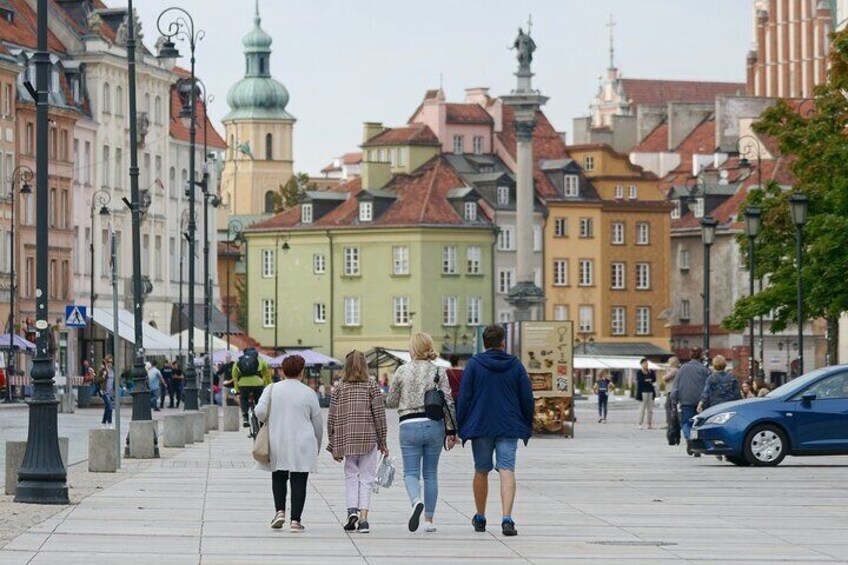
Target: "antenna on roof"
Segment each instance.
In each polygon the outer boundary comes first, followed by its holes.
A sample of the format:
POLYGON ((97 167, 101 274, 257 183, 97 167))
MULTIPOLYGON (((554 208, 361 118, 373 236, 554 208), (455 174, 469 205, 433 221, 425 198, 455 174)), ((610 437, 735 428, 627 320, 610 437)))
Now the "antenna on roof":
POLYGON ((442 90, 443 88, 443 74, 440 70, 439 75, 439 89, 442 90))
POLYGON ((527 24, 528 28, 528 35, 531 35, 533 22, 532 21, 532 14, 529 14, 528 16, 528 20, 527 24))
POLYGON ((609 69, 615 69, 614 58, 614 29, 618 22, 615 22, 612 14, 610 14, 608 23, 606 25, 609 29, 609 52, 610 56, 609 69))

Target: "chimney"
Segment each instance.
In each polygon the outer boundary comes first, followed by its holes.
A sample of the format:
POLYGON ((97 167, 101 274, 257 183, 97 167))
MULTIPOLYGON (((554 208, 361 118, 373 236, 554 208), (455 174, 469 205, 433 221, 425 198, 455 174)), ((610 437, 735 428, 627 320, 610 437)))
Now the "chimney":
POLYGON ((486 104, 489 98, 489 87, 476 87, 465 89, 465 103, 471 103, 478 104, 485 107, 486 104))
POLYGON ((366 143, 384 131, 383 124, 380 122, 365 122, 363 125, 363 143, 366 143))

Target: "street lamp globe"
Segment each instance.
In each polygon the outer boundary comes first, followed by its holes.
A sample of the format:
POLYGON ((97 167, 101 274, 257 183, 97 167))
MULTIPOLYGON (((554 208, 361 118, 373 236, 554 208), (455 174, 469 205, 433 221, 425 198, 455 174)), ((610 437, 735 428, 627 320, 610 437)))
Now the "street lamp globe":
POLYGON ((745 229, 747 237, 753 239, 757 238, 761 228, 762 216, 761 208, 756 207, 750 207, 745 210, 745 229))
POLYGON ((159 49, 156 57, 163 63, 166 68, 171 69, 176 65, 176 61, 180 58, 181 55, 171 37, 163 36, 160 41, 159 49))
POLYGON ((793 222, 797 227, 803 227, 806 222, 808 209, 808 204, 809 200, 805 193, 797 192, 792 195, 790 199, 790 209, 793 222))
POLYGON ((713 245, 715 241, 716 228, 718 223, 715 219, 708 215, 701 219, 701 223, 703 244, 708 247, 713 245))

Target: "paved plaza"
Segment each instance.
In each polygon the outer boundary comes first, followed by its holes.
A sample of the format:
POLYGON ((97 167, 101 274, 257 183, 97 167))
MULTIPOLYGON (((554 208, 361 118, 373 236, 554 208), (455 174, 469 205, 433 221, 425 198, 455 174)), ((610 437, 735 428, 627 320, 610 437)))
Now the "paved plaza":
MULTIPOLYGON (((519 451, 518 492, 514 514, 520 534, 515 539, 500 536, 497 478, 491 487, 489 520, 495 527, 483 535, 472 532, 471 455, 469 447, 444 454, 440 468, 440 500, 436 515, 437 533, 407 532, 408 503, 401 485, 374 495, 370 534, 345 534, 340 522, 345 512, 342 467, 322 452, 319 474, 312 475, 304 518, 307 531, 301 535, 267 528, 273 513, 269 475, 251 469, 250 443, 244 433, 211 432, 204 443, 181 449, 163 449, 163 458, 150 462, 128 462, 120 472, 72 507, 37 509, 50 515, 0 548, 0 564, 250 564, 286 562, 316 564, 502 564, 719 562, 726 563, 848 562, 848 486, 845 479, 848 458, 790 458, 778 469, 737 468, 709 457, 692 459, 664 442, 664 430, 637 430, 632 404, 625 403, 610 412, 610 423, 597 425, 588 404, 579 410, 576 439, 538 438, 519 451)), ((390 449, 399 457, 396 413, 390 412, 390 449)), ((2 512, 25 515, 32 506, 16 505, 5 497, 2 512)), ((73 472, 69 482, 86 481, 86 473, 73 472)), ((71 498, 76 501, 82 492, 74 487, 71 498)), ((82 417, 80 413, 59 420, 82 417)))

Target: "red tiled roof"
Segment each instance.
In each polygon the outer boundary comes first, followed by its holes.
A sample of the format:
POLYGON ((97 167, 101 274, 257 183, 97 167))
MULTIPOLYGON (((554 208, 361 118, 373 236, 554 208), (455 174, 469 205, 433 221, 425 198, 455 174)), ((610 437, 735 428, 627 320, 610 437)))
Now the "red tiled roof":
POLYGON ((387 145, 409 144, 414 145, 441 145, 434 132, 426 124, 413 124, 408 126, 396 128, 390 128, 377 135, 362 145, 364 147, 387 145))
MULTIPOLYGON (((198 100, 196 106, 196 143, 201 146, 204 142, 205 129, 208 128, 209 136, 207 146, 222 149, 227 149, 227 143, 217 131, 211 119, 208 124, 204 123, 207 118, 205 106, 202 101, 198 100)), ((171 89, 170 128, 170 135, 177 140, 190 142, 190 129, 185 126, 179 118, 179 114, 182 104, 178 91, 177 85, 173 85, 171 89)), ((174 73, 189 79, 190 73, 175 66, 174 73)))
MULTIPOLYGON (((31 49, 37 49, 37 30, 36 13, 29 6, 26 0, 7 0, 8 6, 14 11, 15 15, 12 22, 0 17, 0 39, 4 42, 22 46, 31 49)), ((51 52, 66 53, 66 48, 53 33, 49 31, 48 42, 48 47, 51 52)), ((57 7, 56 3, 52 1, 53 7, 57 7)))
POLYGON ((668 142, 668 122, 663 122, 648 134, 632 151, 635 153, 657 153, 669 151, 668 142))
POLYGON ((342 160, 343 164, 348 165, 359 164, 362 160, 362 152, 351 152, 343 155, 342 160))
POLYGON ((713 154, 717 147, 715 131, 715 121, 712 117, 706 119, 691 132, 673 151, 680 155, 680 163, 678 170, 692 171, 692 162, 694 154, 713 154))
POLYGON ((456 124, 479 124, 492 125, 494 121, 490 114, 480 105, 471 103, 450 103, 446 105, 446 119, 447 123, 456 124))
POLYGON ((713 103, 718 95, 737 95, 746 91, 746 84, 742 83, 685 81, 638 79, 622 79, 621 81, 624 92, 630 102, 635 106, 644 105, 660 105, 670 102, 704 103, 709 104, 713 103))

